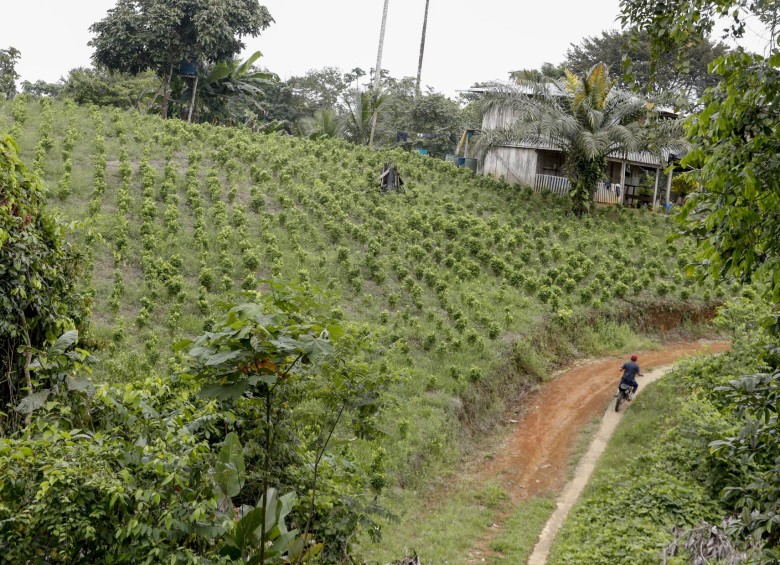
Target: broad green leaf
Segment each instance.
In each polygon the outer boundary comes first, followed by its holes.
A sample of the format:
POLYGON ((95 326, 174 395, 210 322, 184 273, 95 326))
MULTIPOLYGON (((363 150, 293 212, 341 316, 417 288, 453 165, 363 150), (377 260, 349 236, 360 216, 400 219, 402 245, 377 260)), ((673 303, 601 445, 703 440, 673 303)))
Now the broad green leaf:
POLYGON ((200 395, 205 398, 215 399, 221 401, 235 401, 242 397, 251 387, 250 381, 241 381, 240 382, 228 384, 222 384, 216 383, 203 386, 200 391, 200 395))
POLYGON ((289 532, 284 532, 279 535, 274 541, 272 545, 272 549, 277 552, 281 554, 287 553, 290 549, 291 544, 294 542, 298 533, 298 530, 293 530, 289 532))
POLYGON ((236 544, 243 553, 246 547, 253 543, 254 534, 263 524, 263 513, 262 508, 255 508, 242 517, 236 524, 233 536, 236 544))
POLYGON ((245 465, 243 455, 243 449, 236 433, 231 431, 226 437, 217 458, 215 473, 216 482, 222 494, 231 498, 238 495, 244 484, 244 479, 245 465))
POLYGON ((330 340, 317 337, 307 336, 302 336, 300 340, 302 344, 301 350, 309 357, 315 359, 333 354, 334 348, 330 340))
POLYGON ((304 346, 303 342, 295 339, 288 336, 280 336, 279 338, 270 342, 273 345, 283 352, 289 352, 298 351, 302 350, 304 346))
POLYGON ((226 78, 231 74, 232 70, 229 66, 224 63, 217 63, 214 67, 210 74, 205 79, 207 83, 213 83, 226 78))
POLYGON ((69 390, 74 391, 83 392, 91 396, 95 391, 95 387, 93 383, 88 379, 84 377, 74 376, 70 376, 65 380, 69 390))
POLYGON ((78 340, 78 330, 70 330, 59 337, 53 345, 49 349, 47 354, 51 357, 55 357, 62 354, 78 340))
POLYGON ((193 340, 189 339, 184 339, 174 344, 172 348, 174 352, 178 352, 183 350, 189 346, 193 343, 193 340))
POLYGON ((38 409, 44 405, 50 393, 49 388, 32 394, 24 398, 16 408, 16 411, 23 414, 28 414, 38 409))
POLYGON ((278 381, 280 377, 274 374, 272 375, 255 375, 246 380, 252 386, 256 386, 260 381, 270 386, 274 386, 278 381))
POLYGON ((277 507, 278 505, 277 492, 275 488, 269 488, 265 494, 261 496, 258 506, 261 509, 266 508, 265 521, 265 530, 267 534, 275 528, 277 523, 277 507), (267 498, 267 505, 266 502, 266 496, 267 498))
POLYGON ((235 351, 228 351, 215 354, 208 359, 205 364, 207 366, 215 366, 237 358, 243 356, 244 352, 240 350, 235 351))
POLYGON ((259 51, 255 51, 240 65, 238 67, 235 72, 235 75, 239 77, 245 75, 247 71, 257 59, 259 59, 263 54, 259 51))

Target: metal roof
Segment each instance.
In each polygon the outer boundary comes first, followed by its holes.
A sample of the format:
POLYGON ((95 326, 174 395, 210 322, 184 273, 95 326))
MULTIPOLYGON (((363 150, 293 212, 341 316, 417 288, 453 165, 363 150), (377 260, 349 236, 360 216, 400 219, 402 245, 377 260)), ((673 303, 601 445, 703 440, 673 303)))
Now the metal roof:
MULTIPOLYGON (((622 161, 632 164, 644 165, 654 167, 663 166, 666 162, 670 153, 665 150, 659 155, 648 151, 636 152, 614 152, 608 155, 608 159, 622 161)), ((501 147, 540 150, 546 150, 550 151, 561 152, 558 148, 545 144, 541 144, 519 143, 520 144, 511 144, 503 145, 501 147)))

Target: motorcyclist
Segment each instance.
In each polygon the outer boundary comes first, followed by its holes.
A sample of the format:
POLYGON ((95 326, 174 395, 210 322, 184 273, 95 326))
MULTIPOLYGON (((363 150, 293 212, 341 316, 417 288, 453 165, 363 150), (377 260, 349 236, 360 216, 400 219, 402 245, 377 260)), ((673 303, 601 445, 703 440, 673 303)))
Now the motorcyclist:
POLYGON ((632 390, 630 395, 627 400, 630 401, 632 396, 635 394, 638 389, 639 385, 636 380, 636 376, 643 376, 643 375, 637 362, 638 358, 637 355, 632 355, 631 360, 624 363, 619 370, 623 372, 620 384, 625 384, 630 386, 632 390))

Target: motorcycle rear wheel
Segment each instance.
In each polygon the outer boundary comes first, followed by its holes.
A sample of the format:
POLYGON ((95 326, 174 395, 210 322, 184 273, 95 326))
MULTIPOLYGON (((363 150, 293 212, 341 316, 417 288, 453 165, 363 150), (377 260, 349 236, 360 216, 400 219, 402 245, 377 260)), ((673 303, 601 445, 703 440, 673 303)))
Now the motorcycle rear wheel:
POLYGON ((618 392, 615 404, 615 412, 618 412, 621 404, 625 396, 625 392, 621 389, 619 389, 618 392))

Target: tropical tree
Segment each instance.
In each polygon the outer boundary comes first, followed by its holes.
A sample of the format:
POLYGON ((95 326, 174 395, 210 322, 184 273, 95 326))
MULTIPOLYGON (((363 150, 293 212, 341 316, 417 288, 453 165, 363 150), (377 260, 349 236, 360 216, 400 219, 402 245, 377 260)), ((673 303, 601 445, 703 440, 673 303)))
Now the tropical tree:
MULTIPOLYGON (((510 80, 514 81, 520 84, 529 81, 542 81, 560 79, 565 78, 566 65, 562 64, 556 65, 545 61, 539 69, 523 69, 510 72, 510 80)), ((585 74, 593 65, 592 63, 581 73, 585 74)))
POLYGON ((424 15, 420 49, 416 82, 416 94, 418 97, 421 93, 421 79, 425 45, 426 41, 428 17, 430 0, 426 0, 425 7, 425 11, 424 15))
POLYGON ((12 46, 8 48, 0 50, 0 96, 10 99, 16 94, 16 82, 19 78, 19 74, 16 71, 15 66, 20 57, 20 52, 12 46))
MULTIPOLYGON (((327 66, 320 69, 310 70, 304 75, 290 77, 287 82, 293 89, 297 95, 303 98, 304 105, 308 113, 312 113, 317 110, 334 108, 338 105, 341 98, 346 94, 349 87, 349 83, 355 80, 356 74, 343 74, 339 67, 327 66)), ((360 68, 354 70, 365 74, 360 68)))
POLYGON ((717 77, 709 73, 708 66, 712 61, 726 53, 729 49, 723 42, 715 42, 705 37, 685 44, 686 63, 678 65, 673 64, 653 65, 653 47, 646 32, 634 33, 627 31, 602 31, 600 36, 586 37, 578 44, 570 44, 564 65, 574 73, 585 73, 597 63, 604 62, 615 77, 618 87, 628 89, 635 85, 644 91, 655 94, 672 93, 682 96, 692 101, 699 98, 707 88, 717 83, 717 77), (626 76, 620 71, 625 68, 628 72, 626 76))
POLYGON ((89 28, 96 35, 88 44, 95 48, 92 58, 95 64, 111 70, 136 74, 148 70, 154 70, 162 80, 162 115, 167 118, 171 93, 170 85, 175 71, 183 60, 203 64, 232 60, 245 46, 241 39, 245 36, 255 37, 274 21, 268 11, 255 0, 222 0, 218 2, 199 0, 119 0, 114 8, 109 10, 107 16, 89 28))
POLYGON ((356 92, 353 97, 346 99, 347 107, 347 112, 344 119, 344 124, 345 136, 350 140, 357 144, 367 145, 370 141, 372 128, 372 121, 385 99, 385 95, 381 94, 375 95, 373 91, 364 91, 360 92, 356 92))
POLYGON ((110 72, 103 68, 89 68, 79 67, 69 71, 67 78, 61 80, 61 96, 73 99, 80 104, 94 104, 100 106, 114 106, 122 108, 136 108, 140 106, 149 106, 149 100, 160 87, 160 79, 151 71, 147 71, 133 75, 119 72, 110 72))
POLYGON ((209 68, 203 81, 194 80, 189 90, 189 98, 188 121, 190 121, 195 104, 195 94, 200 92, 203 119, 210 122, 228 124, 243 123, 249 120, 256 120, 258 115, 265 113, 261 103, 264 87, 279 80, 276 74, 254 68, 254 64, 261 56, 261 52, 255 52, 243 62, 236 60, 225 62, 218 62, 209 68))
POLYGON ((299 133, 303 136, 312 139, 320 139, 342 137, 344 130, 344 126, 343 122, 334 109, 322 109, 315 112, 313 116, 302 118, 298 124, 299 133))
MULTIPOLYGON (((698 0, 676 3, 676 7, 666 13, 660 10, 661 0, 621 0, 622 22, 638 32, 646 33, 656 52, 669 52, 684 60, 688 43, 708 34, 728 16, 732 24, 727 33, 736 38, 742 37, 748 21, 758 20, 766 26, 767 54, 762 55, 736 50, 716 60, 711 66, 718 84, 707 91, 703 99, 703 110, 689 119, 687 132, 693 148, 684 163, 699 171, 701 189, 688 198, 685 209, 678 219, 684 230, 698 239, 700 271, 721 280, 748 281, 757 274, 769 282, 778 311, 780 307, 780 179, 780 125, 780 49, 777 23, 780 6, 779 0, 698 0)), ((780 315, 775 312, 775 330, 780 335, 780 315)))
POLYGON ((507 126, 487 131, 480 136, 477 147, 483 157, 499 147, 522 143, 557 149, 565 154, 567 175, 571 183, 570 193, 574 213, 580 216, 591 209, 598 181, 605 175, 608 156, 617 152, 637 150, 645 146, 646 135, 640 121, 647 113, 646 103, 637 97, 614 88, 614 82, 610 79, 606 65, 598 64, 582 77, 567 72, 564 80, 528 83, 501 88, 487 95, 484 102, 484 111, 510 112, 517 118, 507 126))
POLYGON ((62 93, 63 87, 63 82, 51 83, 42 80, 38 80, 34 82, 28 81, 23 81, 21 85, 23 93, 36 97, 57 97, 62 93))

